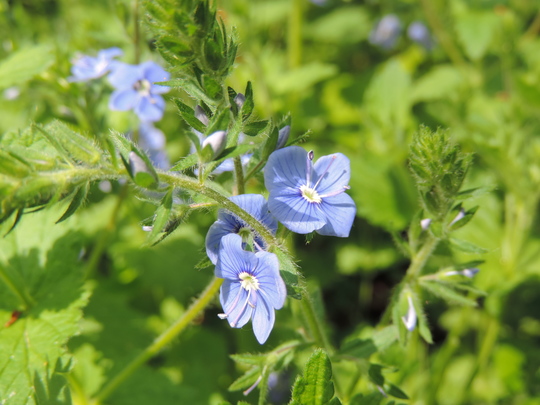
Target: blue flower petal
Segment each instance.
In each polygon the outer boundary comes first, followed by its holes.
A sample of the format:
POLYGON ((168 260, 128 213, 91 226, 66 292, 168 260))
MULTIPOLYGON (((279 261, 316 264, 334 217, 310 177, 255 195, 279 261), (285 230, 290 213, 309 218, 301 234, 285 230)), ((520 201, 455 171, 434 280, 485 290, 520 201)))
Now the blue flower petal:
POLYGON ((166 71, 159 65, 154 62, 150 61, 144 63, 140 65, 142 72, 142 76, 151 83, 151 92, 154 94, 160 94, 168 92, 170 88, 165 86, 155 85, 153 83, 162 81, 166 81, 170 79, 170 74, 166 71))
POLYGON ((285 187, 296 188, 302 185, 306 184, 307 164, 307 153, 303 148, 296 146, 290 146, 273 152, 269 158, 264 171, 265 186, 271 194, 275 190, 280 190, 285 187))
POLYGON ((126 111, 132 109, 138 101, 139 95, 134 89, 128 88, 129 89, 117 90, 113 92, 109 101, 109 107, 111 110, 126 111))
POLYGON ((298 192, 292 192, 287 195, 284 194, 276 196, 270 195, 268 201, 268 206, 271 213, 284 225, 292 231, 301 234, 307 234, 324 226, 326 222, 326 217, 317 204, 309 202, 298 192))
POLYGON ((246 264, 249 264, 251 268, 256 266, 257 260, 254 254, 243 250, 242 247, 242 238, 236 234, 228 234, 221 239, 220 250, 217 261, 215 271, 216 276, 222 278, 234 280, 238 280, 238 274, 245 270, 246 264))
POLYGON ((122 56, 123 52, 120 48, 116 47, 112 47, 99 51, 98 54, 98 58, 108 59, 109 60, 115 57, 122 56))
POLYGON ((137 114, 141 121, 148 121, 152 122, 157 121, 161 119, 164 113, 165 103, 162 97, 158 95, 153 95, 155 96, 140 97, 139 102, 135 107, 135 113, 137 114))
POLYGON ((254 274, 257 278, 261 287, 261 294, 268 303, 275 309, 279 309, 283 307, 287 293, 285 284, 282 279, 279 272, 279 262, 276 255, 268 252, 259 252, 255 254, 258 259, 257 267, 254 270, 254 274))
POLYGON ((236 328, 240 328, 246 324, 251 317, 253 310, 251 306, 247 303, 248 293, 245 289, 241 288, 241 283, 231 281, 226 279, 222 285, 220 292, 220 302, 224 310, 224 313, 227 314, 227 318, 226 318, 231 326, 236 328))
POLYGON ((318 159, 314 166, 314 170, 316 174, 316 179, 312 181, 318 181, 317 192, 321 195, 328 194, 337 191, 341 191, 346 186, 348 186, 350 179, 350 161, 346 156, 340 153, 335 153, 335 154, 324 156, 318 159), (319 176, 323 176, 322 179, 319 180, 319 176))
MULTIPOLYGON (((207 255, 214 264, 217 262, 221 238, 230 233, 237 233, 241 228, 246 226, 244 222, 226 210, 219 210, 218 215, 218 219, 209 229, 205 242, 207 255)), ((269 231, 275 234, 277 227, 277 220, 269 213, 267 203, 262 195, 250 194, 241 195, 230 197, 230 200, 249 213, 256 219, 268 228, 269 231)), ((255 240, 262 248, 265 243, 255 234, 255 240)))
POLYGON ((137 65, 130 65, 125 63, 117 62, 114 65, 114 70, 109 74, 108 79, 111 85, 117 89, 125 89, 129 88, 132 89, 135 83, 143 78, 140 70, 137 65))
POLYGON ((268 304, 263 300, 259 300, 254 310, 252 322, 253 326, 253 330, 257 340, 260 344, 264 344, 266 341, 274 325, 275 319, 275 314, 273 309, 269 308, 268 304))
POLYGON ((356 214, 356 207, 354 202, 350 196, 344 193, 342 193, 335 196, 323 199, 321 206, 321 208, 326 215, 328 223, 321 228, 317 230, 317 233, 324 235, 342 237, 348 237, 356 214))

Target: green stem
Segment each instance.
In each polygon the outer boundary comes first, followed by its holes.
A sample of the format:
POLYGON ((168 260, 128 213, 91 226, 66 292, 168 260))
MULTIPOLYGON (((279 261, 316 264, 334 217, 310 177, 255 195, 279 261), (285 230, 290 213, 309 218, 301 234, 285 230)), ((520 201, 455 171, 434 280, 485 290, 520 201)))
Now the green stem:
POLYGON ((463 67, 467 64, 458 48, 453 41, 451 36, 447 33, 440 19, 439 15, 441 15, 439 11, 435 9, 432 0, 420 0, 420 2, 429 25, 437 38, 441 46, 452 62, 458 66, 463 67))
POLYGON ((206 185, 198 183, 195 179, 179 174, 167 172, 159 172, 159 180, 169 184, 181 188, 190 190, 205 196, 215 201, 223 208, 229 211, 244 221, 264 240, 268 247, 279 246, 280 244, 271 232, 262 224, 251 215, 217 191, 206 185))
POLYGON ((155 355, 181 333, 185 330, 188 325, 194 320, 201 311, 207 307, 218 292, 223 280, 219 278, 214 278, 201 295, 175 323, 169 327, 166 331, 156 338, 152 344, 148 347, 134 359, 95 396, 92 405, 97 405, 107 398, 128 378, 142 365, 155 355))
POLYGON ((422 247, 413 258, 404 278, 397 286, 394 291, 391 300, 391 302, 386 309, 378 325, 383 325, 389 323, 392 315, 392 310, 395 304, 396 305, 402 290, 408 284, 418 278, 427 261, 435 249, 439 242, 439 239, 432 235, 430 235, 422 247))
POLYGON ((234 166, 236 182, 236 194, 244 194, 245 192, 245 183, 243 169, 241 159, 241 157, 236 157, 232 160, 234 161, 234 166))
POLYGON ((330 356, 334 351, 330 344, 321 319, 318 316, 314 306, 313 300, 308 291, 307 286, 303 286, 302 291, 301 307, 312 336, 318 346, 326 350, 326 351, 330 356))
POLYGON ((24 306, 24 310, 29 309, 34 303, 33 299, 27 294, 23 291, 19 289, 6 272, 4 267, 0 266, 0 278, 8 288, 19 300, 24 306))

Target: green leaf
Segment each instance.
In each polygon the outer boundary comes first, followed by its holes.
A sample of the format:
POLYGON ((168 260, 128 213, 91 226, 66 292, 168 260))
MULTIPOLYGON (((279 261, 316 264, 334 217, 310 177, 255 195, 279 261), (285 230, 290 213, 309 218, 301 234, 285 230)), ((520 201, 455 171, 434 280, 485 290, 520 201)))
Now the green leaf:
POLYGON ((315 350, 304 368, 303 375, 298 377, 295 382, 293 388, 292 397, 290 405, 321 405, 328 404, 334 395, 334 386, 332 380, 332 372, 330 360, 327 354, 321 349, 315 350))
POLYGON ((457 36, 468 57, 473 60, 479 60, 484 56, 493 38, 496 31, 499 27, 500 20, 493 11, 466 11, 455 17, 455 27, 457 36))
POLYGON ((0 63, 0 89, 4 89, 8 87, 22 84, 48 69, 48 68, 54 61, 54 55, 49 45, 38 45, 21 49, 15 52, 10 55, 0 63))
POLYGON ((343 6, 325 13, 308 27, 308 33, 319 42, 328 43, 351 44, 357 43, 368 37, 371 24, 370 18, 365 7, 349 5, 343 6))
POLYGON ((69 206, 62 216, 56 221, 57 224, 67 219, 74 214, 77 210, 84 202, 88 194, 89 188, 89 183, 85 183, 80 187, 77 190, 69 206))
POLYGON ((202 122, 197 118, 195 116, 194 110, 188 106, 178 99, 173 100, 177 107, 181 116, 188 125, 198 131, 205 134, 206 128, 202 122))
POLYGON ((356 339, 350 340, 344 343, 340 350, 340 354, 360 358, 369 358, 372 354, 383 351, 396 341, 398 337, 397 327, 394 325, 390 325, 374 333, 370 339, 356 339))
POLYGON ((459 304, 473 307, 477 306, 477 302, 455 291, 452 284, 438 280, 421 280, 421 286, 434 295, 438 297, 443 299, 449 303, 454 304, 459 304))
POLYGON ((173 197, 174 188, 172 186, 167 192, 161 201, 160 205, 157 209, 155 213, 155 218, 153 223, 152 228, 147 238, 147 243, 154 244, 161 234, 170 217, 172 207, 173 197))
POLYGON ((280 75, 280 79, 272 83, 277 94, 286 94, 305 91, 311 88, 317 83, 336 75, 338 73, 338 69, 336 65, 318 62, 311 62, 300 67, 284 72, 280 75))
POLYGON ((372 393, 364 396, 363 394, 358 394, 353 397, 350 402, 350 405, 379 405, 380 403, 384 398, 383 394, 379 392, 374 392, 372 393))
POLYGON ((279 248, 274 252, 277 256, 280 264, 280 273, 286 285, 287 291, 287 295, 295 299, 301 299, 301 288, 299 283, 299 279, 302 275, 298 271, 297 266, 292 259, 289 254, 279 248))
POLYGON ((251 122, 244 124, 242 131, 244 133, 249 136, 254 136, 258 135, 263 132, 268 125, 269 125, 269 121, 267 120, 263 120, 265 121, 257 121, 251 122))
POLYGON ((9 319, 14 309, 20 309, 21 315, 7 327, 0 328, 0 352, 8 355, 0 356, 0 391, 4 399, 9 398, 9 404, 67 403, 69 396, 66 392, 66 382, 63 376, 69 367, 70 358, 65 349, 67 340, 78 333, 82 314, 81 309, 87 302, 88 293, 83 289, 83 275, 79 258, 82 242, 81 234, 70 229, 67 222, 52 226, 59 213, 53 210, 48 210, 24 218, 14 232, 0 240, 0 319, 9 319))
POLYGON ((44 134, 55 147, 57 142, 65 152, 68 153, 71 158, 79 162, 93 164, 98 163, 101 159, 103 153, 95 144, 91 139, 76 132, 63 122, 56 120, 44 127, 44 134))
POLYGON ((467 253, 478 254, 483 254, 488 252, 488 250, 478 246, 470 242, 456 238, 452 237, 449 240, 451 247, 463 252, 467 253))
POLYGON ((429 101, 451 97, 453 94, 457 93, 464 81, 464 79, 460 71, 455 67, 451 65, 438 65, 419 78, 413 85, 411 93, 411 102, 415 103, 423 101, 429 101))
POLYGON ((133 180, 138 186, 152 189, 157 187, 158 183, 158 176, 149 160, 147 156, 137 149, 134 148, 129 155, 129 172, 133 180))

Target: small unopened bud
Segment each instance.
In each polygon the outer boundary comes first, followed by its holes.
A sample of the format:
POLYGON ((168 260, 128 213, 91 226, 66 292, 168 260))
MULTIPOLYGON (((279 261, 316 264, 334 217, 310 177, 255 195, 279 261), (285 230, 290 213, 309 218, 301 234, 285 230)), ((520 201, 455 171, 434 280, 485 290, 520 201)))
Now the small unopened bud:
POLYGON ((408 331, 412 331, 414 330, 416 326, 417 318, 416 310, 415 310, 411 296, 410 295, 407 297, 408 301, 408 310, 407 315, 401 318, 405 326, 408 331))
POLYGON ((198 105, 197 105, 194 112, 197 119, 206 126, 209 124, 209 120, 204 110, 198 105))
POLYGON ((217 131, 210 135, 203 141, 202 146, 203 151, 209 144, 213 152, 211 159, 215 158, 221 154, 225 148, 227 139, 227 131, 217 131))
POLYGON ((246 99, 244 95, 245 94, 239 93, 235 96, 234 101, 240 110, 241 109, 246 99))
POLYGON ((286 144, 288 140, 290 133, 290 129, 291 129, 290 125, 286 125, 286 126, 279 130, 278 138, 276 146, 276 150, 283 148, 286 144))
POLYGON ((449 226, 453 225, 454 224, 465 217, 466 213, 467 212, 463 209, 461 209, 454 219, 450 222, 449 226))
POLYGON ((420 221, 420 223, 422 230, 426 231, 429 227, 432 221, 433 220, 429 218, 425 218, 420 221))
POLYGON ((446 272, 443 274, 446 276, 461 275, 469 278, 473 278, 480 270, 477 268, 468 268, 461 271, 454 270, 446 272))

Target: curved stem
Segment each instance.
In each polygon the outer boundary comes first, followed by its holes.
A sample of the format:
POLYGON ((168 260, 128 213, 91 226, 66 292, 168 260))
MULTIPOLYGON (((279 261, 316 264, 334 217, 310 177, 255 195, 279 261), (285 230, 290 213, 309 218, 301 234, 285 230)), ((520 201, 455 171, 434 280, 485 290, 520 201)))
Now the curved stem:
POLYGON ((325 350, 330 355, 335 351, 330 344, 322 322, 315 309, 313 300, 308 291, 307 286, 303 286, 302 292, 301 307, 311 333, 317 345, 325 350))
POLYGON ((255 230, 255 231, 265 242, 269 247, 274 246, 279 246, 279 242, 271 232, 262 224, 251 215, 220 193, 207 185, 201 184, 189 177, 177 174, 165 172, 158 173, 160 181, 173 185, 177 187, 187 189, 203 195, 213 200, 219 204, 221 208, 225 209, 237 216, 255 230))
POLYGON ((234 167, 236 182, 236 193, 239 194, 244 194, 245 192, 245 185, 244 174, 241 159, 240 157, 236 157, 233 159, 234 163, 234 167))
POLYGON ((97 405, 107 398, 128 378, 142 365, 160 351, 164 347, 185 330, 188 325, 192 322, 203 309, 207 307, 219 290, 224 279, 214 278, 201 295, 176 322, 172 325, 168 329, 155 339, 153 343, 149 346, 133 360, 97 394, 92 402, 93 405, 97 405))

